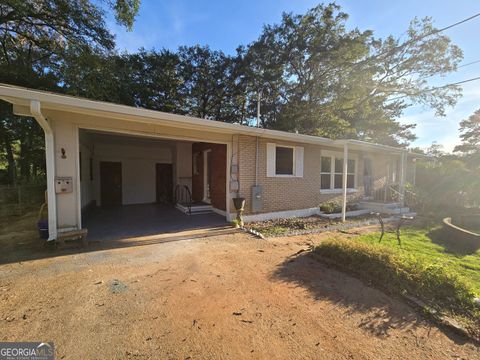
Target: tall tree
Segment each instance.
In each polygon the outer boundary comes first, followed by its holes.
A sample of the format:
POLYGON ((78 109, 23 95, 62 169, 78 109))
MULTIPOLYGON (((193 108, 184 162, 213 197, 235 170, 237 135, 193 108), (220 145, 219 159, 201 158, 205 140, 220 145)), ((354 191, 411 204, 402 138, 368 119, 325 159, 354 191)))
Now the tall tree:
POLYGON ((442 75, 454 70, 462 57, 462 51, 446 37, 435 31, 431 19, 413 20, 403 41, 390 37, 384 40, 375 38, 372 31, 346 30, 348 16, 335 4, 317 6, 303 15, 284 14, 280 24, 265 27, 259 39, 248 47, 252 60, 253 82, 261 81, 273 90, 265 95, 264 126, 303 133, 333 137, 351 137, 391 144, 412 140, 414 136, 411 131, 414 125, 403 125, 396 121, 410 102, 432 107, 442 116, 446 107, 454 104, 459 94, 455 87, 436 89, 429 85, 428 78, 434 75, 442 75))
MULTIPOLYGON (((101 54, 109 54, 114 48, 114 39, 106 27, 104 20, 104 12, 99 6, 90 1, 84 0, 5 0, 0 3, 0 82, 48 90, 62 91, 63 79, 60 70, 71 52, 83 53, 94 52, 101 54)), ((0 142, 3 148, 0 152, 7 155, 9 180, 13 184, 17 172, 14 168, 13 159, 18 155, 21 170, 19 174, 26 179, 30 179, 30 170, 32 166, 27 166, 30 161, 42 161, 41 148, 37 146, 42 135, 35 123, 15 117, 7 107, 3 106, 0 109, 0 133, 4 141, 0 142)), ((139 0, 119 0, 107 2, 115 11, 117 21, 131 28, 135 16, 138 11, 139 0)), ((35 164, 33 167, 40 169, 42 164, 35 164)))
POLYGON ((208 46, 202 47, 197 45, 192 47, 179 47, 179 75, 181 83, 180 96, 184 98, 183 109, 184 113, 202 118, 231 122, 244 122, 245 113, 245 100, 244 96, 241 54, 236 57, 227 56, 222 51, 212 51, 208 46))
POLYGON ((480 109, 478 109, 467 119, 462 120, 460 123, 460 131, 461 133, 460 138, 462 143, 455 147, 454 151, 463 153, 468 154, 480 153, 480 109))

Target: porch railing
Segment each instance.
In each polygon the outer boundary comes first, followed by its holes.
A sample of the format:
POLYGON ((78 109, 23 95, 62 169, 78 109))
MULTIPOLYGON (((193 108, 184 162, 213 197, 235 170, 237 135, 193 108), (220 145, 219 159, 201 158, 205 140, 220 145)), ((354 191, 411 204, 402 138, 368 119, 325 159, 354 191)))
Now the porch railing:
MULTIPOLYGON (((374 200, 377 201, 386 203, 393 202, 402 202, 402 194, 399 188, 399 184, 387 184, 379 188, 375 189, 374 194, 374 200)), ((405 188, 403 198, 405 206, 414 207, 417 201, 415 192, 412 191, 405 188)))
POLYGON ((188 186, 186 185, 182 185, 178 184, 175 188, 175 198, 174 200, 175 204, 179 204, 187 207, 189 215, 190 213, 191 215, 192 199, 192 195, 190 190, 188 186))

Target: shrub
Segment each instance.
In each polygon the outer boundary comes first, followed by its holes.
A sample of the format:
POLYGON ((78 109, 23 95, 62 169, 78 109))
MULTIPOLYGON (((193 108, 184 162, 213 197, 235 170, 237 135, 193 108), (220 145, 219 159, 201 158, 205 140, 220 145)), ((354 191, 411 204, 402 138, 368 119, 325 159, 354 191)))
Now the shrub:
POLYGON ((329 214, 338 213, 342 211, 342 206, 338 203, 334 201, 326 201, 320 205, 320 210, 326 214, 329 214))
POLYGON ((437 263, 432 263, 403 252, 379 245, 374 245, 346 239, 331 239, 323 242, 315 248, 313 252, 314 256, 357 275, 358 277, 381 287, 392 293, 413 295, 437 310, 443 311, 453 315, 459 315, 469 323, 474 322, 474 332, 480 331, 480 324, 478 319, 479 311, 474 302, 475 292, 453 271, 447 267, 437 263))
MULTIPOLYGON (((340 213, 342 210, 342 205, 339 203, 335 201, 326 201, 320 205, 320 210, 326 214, 340 213)), ((358 204, 354 203, 350 203, 352 204, 347 204, 346 211, 351 211, 358 210, 358 204)))

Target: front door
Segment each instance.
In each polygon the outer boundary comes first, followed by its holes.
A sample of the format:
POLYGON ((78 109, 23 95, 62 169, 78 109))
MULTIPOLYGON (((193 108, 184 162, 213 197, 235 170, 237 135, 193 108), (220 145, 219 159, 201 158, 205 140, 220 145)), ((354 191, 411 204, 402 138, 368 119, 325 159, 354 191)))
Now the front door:
POLYGON ((111 162, 102 161, 100 164, 100 177, 101 199, 101 206, 109 206, 122 205, 122 167, 121 162, 111 162))
POLYGON ((156 166, 156 202, 163 204, 172 204, 173 184, 173 173, 171 164, 167 164, 157 163, 156 166))

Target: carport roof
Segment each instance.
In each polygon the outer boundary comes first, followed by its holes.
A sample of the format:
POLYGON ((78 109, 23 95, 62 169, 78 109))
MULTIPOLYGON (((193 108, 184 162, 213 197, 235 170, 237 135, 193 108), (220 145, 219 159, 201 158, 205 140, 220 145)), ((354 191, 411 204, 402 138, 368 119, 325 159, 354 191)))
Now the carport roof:
POLYGON ((405 149, 355 140, 335 140, 322 137, 292 133, 223 122, 163 112, 141 108, 88 99, 45 91, 36 90, 0 83, 0 98, 14 105, 14 111, 17 115, 30 116, 30 101, 35 100, 40 102, 42 109, 55 110, 99 116, 129 121, 171 126, 195 130, 206 130, 217 133, 240 134, 300 143, 323 145, 333 147, 342 147, 347 142, 352 149, 396 153, 401 153, 405 149))

